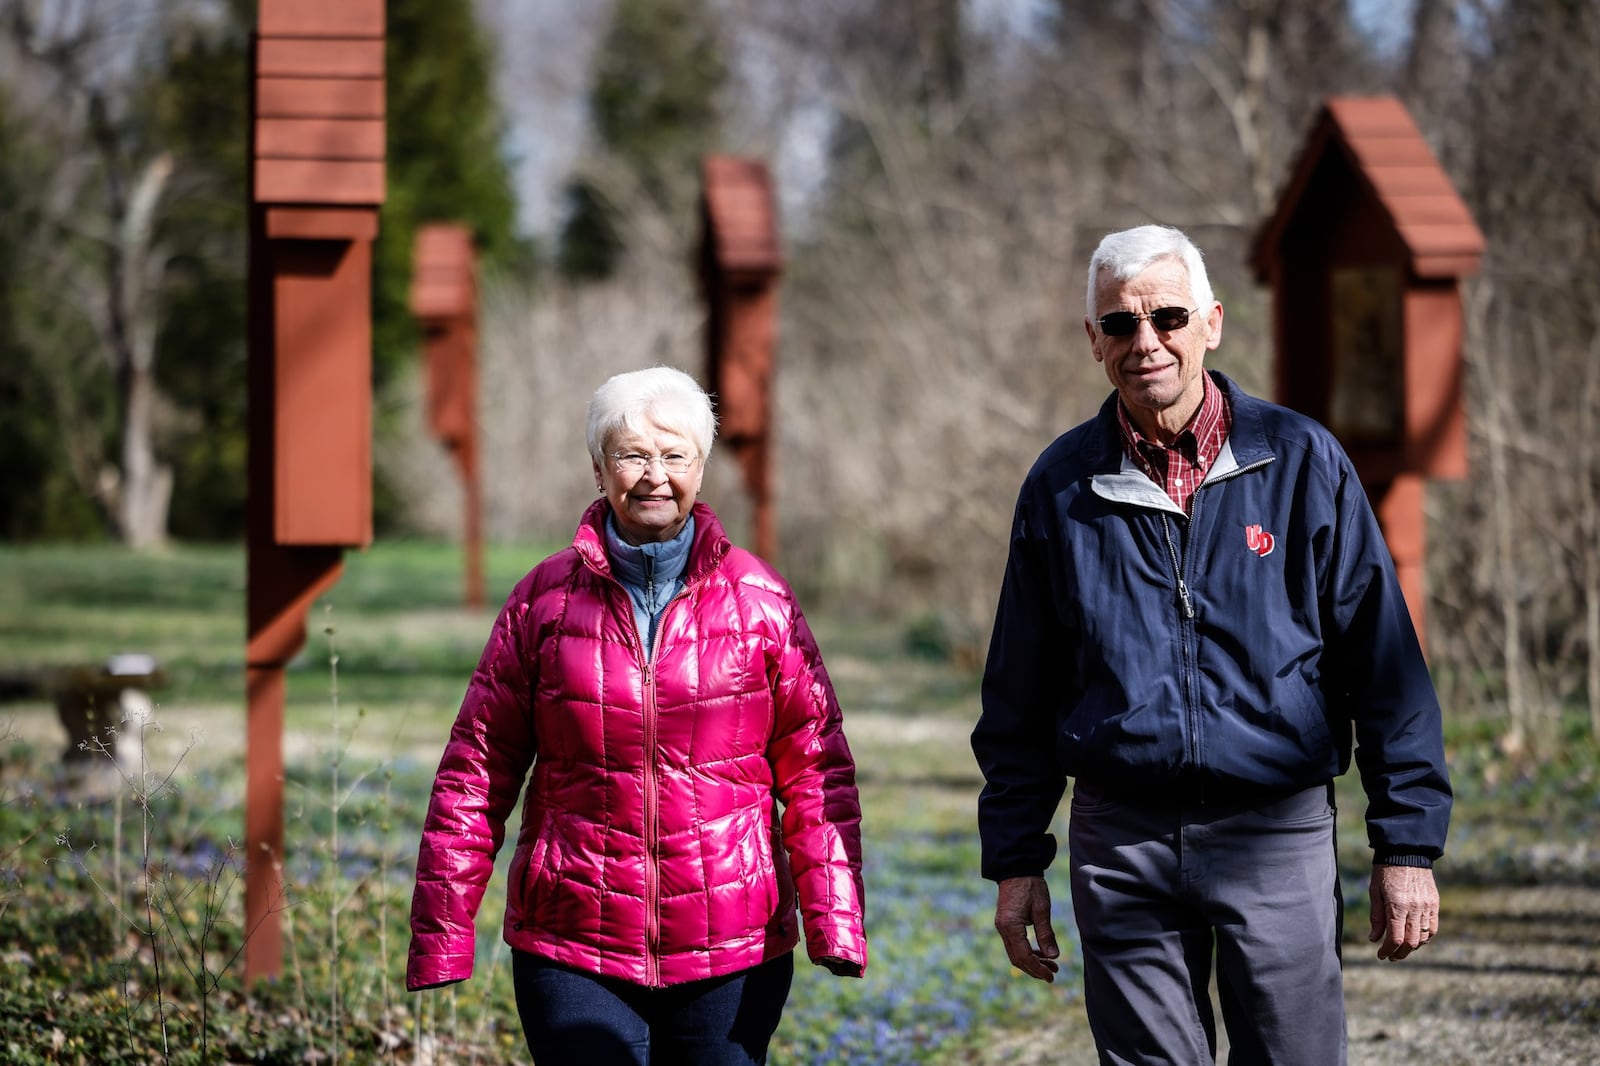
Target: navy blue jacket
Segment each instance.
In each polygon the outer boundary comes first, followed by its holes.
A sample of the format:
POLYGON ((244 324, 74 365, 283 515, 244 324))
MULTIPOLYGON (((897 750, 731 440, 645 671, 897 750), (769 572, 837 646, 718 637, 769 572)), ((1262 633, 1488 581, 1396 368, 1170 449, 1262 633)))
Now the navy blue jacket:
POLYGON ((979 805, 983 876, 995 880, 1043 873, 1056 853, 1049 826, 1071 776, 1123 795, 1243 801, 1325 783, 1348 770, 1353 746, 1369 804, 1365 821, 1376 860, 1426 865, 1443 851, 1451 803, 1437 697, 1377 522, 1349 459, 1330 433, 1310 418, 1251 397, 1213 371, 1233 410, 1230 437, 1186 515, 1123 455, 1113 393, 1095 418, 1058 437, 1038 458, 1021 488, 972 745, 986 780, 979 805))

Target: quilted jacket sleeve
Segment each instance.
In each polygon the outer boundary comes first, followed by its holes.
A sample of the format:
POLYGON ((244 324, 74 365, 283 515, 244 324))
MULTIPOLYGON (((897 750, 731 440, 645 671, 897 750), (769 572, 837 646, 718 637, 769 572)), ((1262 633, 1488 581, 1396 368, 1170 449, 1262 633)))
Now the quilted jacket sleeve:
POLYGON ((861 814, 853 760, 844 734, 842 714, 814 638, 798 608, 791 601, 792 617, 773 666, 775 721, 768 752, 778 798, 783 803, 783 835, 800 904, 807 949, 810 960, 839 959, 863 972, 867 964, 860 824, 861 814))
POLYGON ((504 836, 505 825, 536 752, 531 706, 534 666, 525 631, 531 575, 514 592, 496 622, 468 688, 439 765, 422 833, 411 915, 412 936, 406 974, 407 988, 413 991, 464 980, 472 975, 475 945, 475 919, 504 836))

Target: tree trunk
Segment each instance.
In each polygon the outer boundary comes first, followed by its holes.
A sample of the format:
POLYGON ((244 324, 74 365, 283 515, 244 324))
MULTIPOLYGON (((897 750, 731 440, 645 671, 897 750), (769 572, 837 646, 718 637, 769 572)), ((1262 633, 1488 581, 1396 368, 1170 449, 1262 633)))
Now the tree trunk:
POLYGON ((119 482, 116 519, 123 541, 131 548, 142 550, 160 547, 165 543, 173 476, 170 466, 157 461, 152 443, 156 388, 150 368, 135 366, 127 376, 123 394, 122 475, 119 482))
POLYGON ((1600 741, 1600 497, 1600 449, 1594 441, 1600 419, 1600 341, 1591 341, 1585 368, 1583 396, 1578 415, 1579 460, 1576 464, 1580 505, 1578 550, 1581 554, 1585 627, 1586 689, 1591 735, 1600 741))
MULTIPOLYGON (((1480 368, 1486 383, 1483 423, 1491 489, 1489 496, 1491 526, 1494 532, 1496 584, 1502 618, 1502 653, 1509 724, 1503 743, 1509 752, 1518 752, 1528 743, 1528 708, 1522 672, 1522 620, 1519 599, 1518 559, 1512 510, 1516 502, 1510 486, 1507 431, 1509 398, 1497 371, 1495 354, 1485 350, 1480 368)), ((1504 312, 1489 316, 1498 320, 1502 342, 1494 347, 1500 351, 1516 350, 1505 337, 1506 323, 1504 312)))
POLYGON ((163 152, 141 169, 110 253, 108 339, 118 371, 120 413, 122 420, 121 466, 114 518, 123 541, 138 550, 160 547, 165 541, 173 476, 171 467, 157 460, 154 444, 157 392, 154 376, 154 352, 160 316, 156 296, 164 267, 158 250, 152 246, 153 217, 173 165, 171 156, 163 152))

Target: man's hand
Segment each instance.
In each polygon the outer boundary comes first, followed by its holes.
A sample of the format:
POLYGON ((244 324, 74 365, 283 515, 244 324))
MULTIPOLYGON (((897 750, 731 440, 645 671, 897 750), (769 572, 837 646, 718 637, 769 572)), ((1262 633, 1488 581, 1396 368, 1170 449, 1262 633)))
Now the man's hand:
POLYGON ((1376 957, 1393 961, 1403 960, 1413 951, 1437 936, 1439 929, 1439 896, 1431 869, 1375 864, 1370 883, 1371 912, 1369 942, 1380 943, 1376 957))
POLYGON ((1060 955, 1050 920, 1050 895, 1044 877, 1025 876, 1007 879, 999 883, 995 923, 1010 962, 1026 975, 1052 983, 1059 966, 1054 960, 1060 955), (1034 947, 1030 942, 1027 930, 1030 925, 1034 928, 1038 946, 1034 947))

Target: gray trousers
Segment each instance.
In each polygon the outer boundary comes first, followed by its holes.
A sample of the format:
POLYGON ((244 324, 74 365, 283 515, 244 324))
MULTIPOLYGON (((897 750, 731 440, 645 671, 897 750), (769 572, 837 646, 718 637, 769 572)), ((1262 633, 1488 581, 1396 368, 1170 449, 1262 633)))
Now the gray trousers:
POLYGON ((1080 783, 1074 790, 1069 827, 1072 896, 1083 956, 1087 1012, 1102 1064, 1213 1063, 1216 1055, 1216 1030, 1209 987, 1215 957, 1219 999, 1230 1047, 1229 1063, 1311 1066, 1345 1063, 1346 1039, 1339 946, 1343 913, 1334 843, 1334 814, 1328 786, 1319 786, 1262 807, 1132 806, 1080 783))

